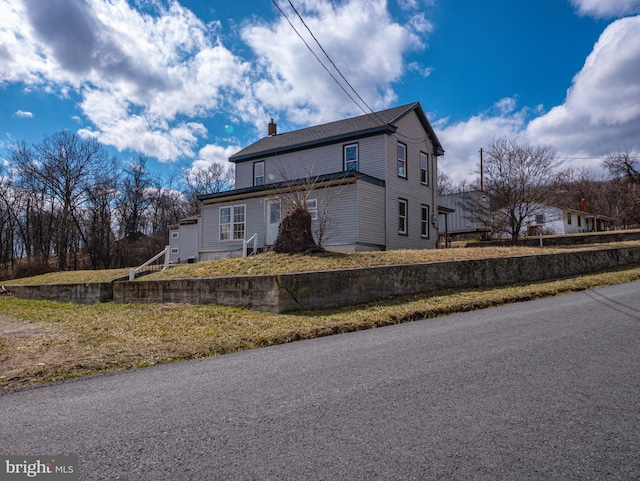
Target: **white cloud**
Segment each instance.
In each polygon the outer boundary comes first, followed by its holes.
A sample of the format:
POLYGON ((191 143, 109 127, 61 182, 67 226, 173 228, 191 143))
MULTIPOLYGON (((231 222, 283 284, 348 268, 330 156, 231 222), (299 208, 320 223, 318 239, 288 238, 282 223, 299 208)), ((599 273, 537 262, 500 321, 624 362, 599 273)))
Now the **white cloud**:
POLYGON ((33 113, 28 111, 19 110, 15 112, 15 116, 22 118, 33 118, 33 113))
MULTIPOLYGON (((298 9, 309 28, 349 82, 373 109, 388 106, 396 97, 391 84, 399 79, 404 72, 403 55, 410 50, 424 47, 420 38, 411 28, 396 23, 390 18, 385 0, 354 0, 338 3, 321 0, 305 0, 298 9)), ((281 18, 273 24, 247 24, 241 33, 244 40, 257 54, 262 78, 255 81, 255 96, 268 109, 287 112, 288 120, 300 124, 319 123, 361 112, 338 87, 304 44, 285 19, 281 18)), ((322 61, 342 83, 345 88, 349 90, 293 11, 285 10, 289 19, 322 61)), ((419 26, 425 27, 425 20, 419 26)))
POLYGON ((0 0, 0 83, 23 82, 30 88, 40 86, 50 93, 67 96, 71 88, 82 95, 80 106, 91 125, 79 132, 122 150, 129 149, 166 161, 195 156, 195 149, 206 131, 202 123, 190 120, 200 116, 205 117, 219 109, 222 102, 232 101, 236 86, 242 86, 249 66, 220 44, 216 37, 216 24, 204 25, 193 13, 171 0, 166 8, 158 2, 148 3, 157 9, 152 13, 143 13, 130 7, 128 0, 88 0, 84 3, 73 0, 0 0))
POLYGON ((572 4, 577 8, 580 14, 593 16, 599 18, 604 18, 619 17, 627 15, 640 14, 640 0, 572 0, 572 4))
POLYGON ((458 123, 449 124, 447 119, 441 119, 433 123, 438 137, 446 151, 444 157, 440 159, 438 167, 457 182, 476 177, 472 172, 478 169, 480 148, 485 147, 495 138, 507 137, 514 138, 521 135, 525 126, 528 113, 528 109, 516 110, 516 100, 511 98, 505 98, 496 103, 492 110, 458 123))
POLYGON ((640 16, 619 19, 608 26, 602 34, 581 70, 574 78, 563 103, 542 114, 539 106, 532 110, 528 108, 517 110, 515 98, 503 99, 496 103, 493 110, 458 123, 449 123, 446 118, 434 123, 437 133, 446 150, 446 154, 439 166, 457 181, 474 177, 470 172, 478 167, 479 148, 487 145, 494 138, 506 136, 513 137, 532 144, 549 145, 556 149, 561 157, 568 157, 566 165, 600 170, 600 157, 608 152, 629 149, 636 151, 640 149, 640 29, 640 16), (530 121, 532 115, 538 116, 530 121))
POLYGON ((607 152, 625 148, 640 149, 640 75, 640 16, 617 20, 606 28, 580 71, 575 77, 563 104, 555 107, 546 114, 532 121, 527 128, 527 137, 540 143, 551 144, 560 151, 569 155, 584 154, 599 156, 607 152))
MULTIPOLYGON (((121 150, 130 150, 165 161, 197 157, 198 147, 209 134, 203 123, 207 117, 223 112, 232 122, 245 122, 262 132, 270 116, 303 126, 362 113, 345 95, 313 57, 283 17, 277 17, 271 24, 254 18, 242 24, 241 37, 253 51, 254 61, 244 60, 225 46, 220 38, 221 26, 217 21, 206 25, 176 0, 132 2, 128 0, 0 0, 0 85, 22 82, 27 90, 39 90, 68 99, 78 96, 85 124, 79 133, 121 150)), ((427 76, 431 70, 417 64, 404 65, 404 56, 412 50, 424 48, 422 38, 434 27, 416 10, 432 0, 404 0, 402 7, 412 10, 401 24, 391 19, 386 0, 300 0, 298 7, 306 22, 351 84, 373 109, 388 107, 397 99, 392 85, 408 70, 427 76)), ((289 17, 311 45, 315 43, 292 11, 288 10, 289 17)), ((332 69, 320 50, 314 46, 319 56, 332 69)))
POLYGON ((240 150, 241 146, 232 146, 222 147, 218 145, 209 144, 200 149, 197 159, 192 163, 192 170, 206 170, 211 164, 220 164, 227 167, 235 165, 229 162, 228 163, 228 158, 240 150))

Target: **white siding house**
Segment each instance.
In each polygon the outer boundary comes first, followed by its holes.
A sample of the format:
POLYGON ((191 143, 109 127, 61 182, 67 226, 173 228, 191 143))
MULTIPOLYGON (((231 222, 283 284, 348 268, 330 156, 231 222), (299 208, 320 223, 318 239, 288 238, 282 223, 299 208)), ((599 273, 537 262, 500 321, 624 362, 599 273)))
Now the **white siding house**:
POLYGON ((198 260, 203 260, 240 255, 244 241, 257 233, 256 247, 261 248, 273 244, 281 216, 281 201, 293 185, 304 184, 313 187, 307 205, 313 217, 312 225, 316 239, 328 250, 349 252, 367 250, 436 248, 438 234, 437 159, 444 151, 419 103, 417 102, 378 112, 277 135, 274 122, 269 125, 270 135, 241 150, 228 159, 236 165, 236 186, 233 190, 199 196, 203 205, 199 228, 198 260))
POLYGON ((616 219, 606 216, 589 213, 583 210, 553 207, 554 206, 541 206, 536 214, 533 215, 525 221, 525 232, 521 233, 531 235, 533 230, 537 230, 538 223, 540 217, 536 218, 536 215, 541 216, 544 221, 543 228, 543 232, 547 234, 568 234, 605 231, 614 229, 616 219))

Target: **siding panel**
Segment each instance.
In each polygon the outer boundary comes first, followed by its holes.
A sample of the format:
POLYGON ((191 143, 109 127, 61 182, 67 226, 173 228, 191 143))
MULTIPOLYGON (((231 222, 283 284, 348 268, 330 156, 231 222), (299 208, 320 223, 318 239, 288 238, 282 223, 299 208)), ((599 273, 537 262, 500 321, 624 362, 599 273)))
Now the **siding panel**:
POLYGON ((437 241, 437 227, 432 224, 429 218, 429 239, 421 238, 421 208, 423 204, 429 206, 430 215, 437 214, 437 193, 433 188, 436 177, 436 163, 432 145, 415 112, 412 112, 397 122, 398 132, 388 137, 387 146, 388 161, 387 166, 386 192, 387 206, 386 216, 387 226, 387 249, 402 249, 435 248, 437 241), (408 235, 398 235, 398 202, 399 198, 406 199, 408 203, 408 235), (397 145, 399 141, 407 146, 407 179, 397 176, 397 145), (429 185, 422 184, 420 177, 420 151, 429 154, 429 185))

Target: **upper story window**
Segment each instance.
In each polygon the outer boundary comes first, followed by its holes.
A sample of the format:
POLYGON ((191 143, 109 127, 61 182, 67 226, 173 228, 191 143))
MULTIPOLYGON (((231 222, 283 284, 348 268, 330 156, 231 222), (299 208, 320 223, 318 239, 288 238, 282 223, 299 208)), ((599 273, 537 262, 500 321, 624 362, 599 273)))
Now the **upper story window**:
POLYGON ((359 158, 358 149, 358 144, 350 144, 344 146, 344 170, 347 171, 351 170, 358 171, 358 156, 359 158))
POLYGON ((425 152, 420 152, 420 179, 421 183, 427 185, 429 184, 428 163, 428 154, 424 153, 425 152))
POLYGON ((264 161, 254 162, 254 186, 260 186, 264 185, 265 181, 265 170, 264 161))
POLYGON ((406 145, 399 142, 397 147, 398 169, 398 176, 400 177, 407 178, 407 149, 406 145))
POLYGON ((239 240, 243 240, 245 236, 245 205, 238 205, 234 206, 220 207, 219 216, 220 241, 239 240))

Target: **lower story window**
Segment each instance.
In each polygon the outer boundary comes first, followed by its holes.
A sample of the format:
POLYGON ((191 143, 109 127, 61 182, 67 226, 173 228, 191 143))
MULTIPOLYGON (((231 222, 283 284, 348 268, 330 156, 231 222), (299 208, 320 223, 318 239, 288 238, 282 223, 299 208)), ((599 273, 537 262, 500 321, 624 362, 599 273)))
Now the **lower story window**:
POLYGON ((429 238, 429 205, 421 205, 421 238, 429 238))
POLYGON ((311 220, 317 220, 318 218, 318 206, 317 199, 308 199, 306 202, 307 211, 308 211, 311 217, 311 220))
POLYGON ((237 240, 243 240, 245 236, 245 205, 238 205, 236 206, 220 207, 220 220, 219 224, 220 232, 220 241, 237 240))
POLYGON ((399 199, 398 208, 398 218, 399 224, 398 233, 402 235, 407 235, 408 231, 408 201, 404 199, 399 199))

